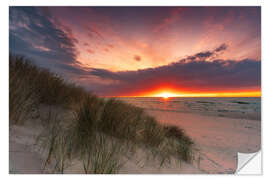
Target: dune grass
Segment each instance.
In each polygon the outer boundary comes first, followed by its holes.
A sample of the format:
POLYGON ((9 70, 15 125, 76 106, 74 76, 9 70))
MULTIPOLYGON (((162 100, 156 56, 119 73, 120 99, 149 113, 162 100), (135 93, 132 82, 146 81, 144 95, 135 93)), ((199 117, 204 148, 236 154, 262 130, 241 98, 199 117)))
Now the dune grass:
POLYGON ((96 133, 86 148, 82 156, 82 160, 85 174, 112 174, 117 173, 123 164, 124 164, 123 157, 127 150, 124 146, 124 144, 115 139, 100 133, 96 133))
MULTIPOLYGON (((9 64, 9 111, 10 123, 15 124, 23 124, 23 120, 27 119, 27 116, 32 109, 36 104, 38 100, 37 95, 33 90, 33 85, 26 83, 29 82, 29 76, 27 72, 25 72, 25 76, 22 76, 22 72, 20 66, 21 61, 17 60, 19 61, 10 61, 9 64)), ((31 68, 33 68, 27 64, 26 66, 29 66, 29 70, 31 68)))
POLYGON ((10 98, 11 96, 10 103, 16 104, 16 100, 13 100, 14 93, 12 92, 17 91, 18 96, 24 97, 21 91, 24 90, 27 97, 30 96, 35 96, 38 103, 46 104, 51 105, 62 105, 67 106, 75 102, 81 100, 82 96, 90 92, 85 92, 82 88, 75 85, 76 84, 67 83, 64 79, 57 75, 45 69, 36 66, 28 60, 21 56, 14 56, 10 55, 9 64, 9 77, 10 98))
POLYGON ((45 150, 46 158, 44 165, 44 171, 48 165, 53 165, 53 169, 49 170, 52 172, 59 173, 64 173, 64 170, 71 165, 72 160, 75 158, 79 158, 82 162, 83 170, 86 174, 106 174, 117 173, 119 169, 123 164, 123 156, 127 153, 128 149, 123 142, 99 132, 97 128, 98 113, 100 110, 96 107, 101 107, 103 101, 100 101, 96 96, 87 96, 78 107, 74 110, 75 118, 73 122, 64 122, 56 112, 50 109, 48 113, 48 117, 45 118, 44 130, 37 139, 37 144, 40 144, 41 149, 45 150))
POLYGON ((95 96, 86 95, 82 101, 74 108, 75 118, 74 129, 75 133, 75 147, 78 151, 82 151, 85 149, 84 146, 87 147, 89 142, 91 141, 94 135, 97 131, 97 125, 101 115, 101 109, 104 103, 103 100, 99 99, 95 96))
POLYGON ((39 104, 44 104, 68 108, 75 113, 74 120, 67 126, 63 126, 63 120, 50 112, 48 114, 48 118, 42 123, 44 126, 44 132, 37 138, 42 148, 47 149, 47 157, 44 164, 44 169, 54 159, 54 170, 58 173, 64 173, 64 169, 68 167, 73 157, 78 157, 82 160, 83 166, 84 173, 117 173, 123 164, 123 156, 134 151, 134 147, 139 147, 151 152, 154 159, 158 159, 161 167, 166 162, 170 163, 170 158, 177 158, 179 162, 183 161, 191 162, 193 158, 193 142, 179 127, 159 124, 154 118, 145 113, 143 109, 113 98, 109 99, 105 99, 95 96, 79 87, 73 84, 69 84, 57 75, 36 66, 19 56, 10 56, 10 79, 9 83, 10 91, 10 121, 16 124, 25 120, 25 117, 33 107, 39 104))
POLYGON ((130 105, 115 99, 100 100, 96 97, 87 97, 77 112, 77 121, 79 126, 76 133, 82 137, 78 141, 80 145, 85 144, 82 142, 88 142, 87 137, 90 139, 95 131, 103 133, 121 140, 134 143, 140 147, 150 149, 154 157, 160 159, 160 164, 162 165, 166 162, 170 162, 170 158, 176 158, 180 161, 183 160, 189 162, 193 161, 192 151, 193 141, 187 136, 186 136, 183 130, 175 126, 160 125, 154 118, 146 114, 141 108, 130 105))
POLYGON ((59 118, 57 113, 53 112, 50 110, 46 119, 46 124, 42 124, 45 126, 43 131, 42 132, 37 138, 37 142, 43 150, 47 151, 43 169, 44 170, 46 169, 47 165, 51 164, 52 159, 54 161, 54 165, 53 172, 60 173, 64 174, 64 169, 70 164, 72 156, 73 144, 73 134, 71 130, 70 129, 66 129, 61 126, 61 122, 59 118))

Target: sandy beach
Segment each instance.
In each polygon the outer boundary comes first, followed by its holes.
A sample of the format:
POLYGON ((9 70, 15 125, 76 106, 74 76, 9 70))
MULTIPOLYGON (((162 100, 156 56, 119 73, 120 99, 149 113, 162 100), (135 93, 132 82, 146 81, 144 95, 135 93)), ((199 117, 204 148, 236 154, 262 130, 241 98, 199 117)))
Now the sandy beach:
POLYGON ((196 145, 200 151, 200 169, 208 173, 234 173, 237 167, 237 152, 248 153, 252 153, 256 152, 260 150, 261 142, 261 121, 255 120, 227 118, 221 117, 207 116, 195 114, 187 113, 169 112, 148 110, 149 114, 151 114, 155 116, 159 122, 167 124, 176 125, 183 128, 188 135, 194 140, 196 145))
MULTIPOLYGON (((125 160, 125 163, 118 173, 129 174, 141 174, 145 173, 156 174, 162 173, 167 174, 181 174, 210 173, 234 173, 237 166, 237 152, 248 153, 257 152, 260 148, 261 138, 260 134, 261 130, 261 126, 260 121, 256 120, 238 119, 219 117, 201 115, 188 113, 170 112, 151 110, 147 110, 147 113, 154 116, 160 123, 174 125, 178 126, 184 129, 188 136, 189 136, 194 140, 196 148, 200 150, 199 151, 196 156, 197 160, 190 164, 183 162, 180 165, 175 162, 160 168, 157 162, 147 160, 147 155, 143 150, 139 149, 133 157, 125 160)), ((41 116, 30 123, 28 123, 23 126, 15 125, 10 127, 10 137, 9 142, 10 146, 9 150, 10 156, 10 173, 50 173, 50 170, 42 171, 45 155, 35 146, 36 138, 42 130, 42 126, 39 124, 41 116)), ((70 166, 65 171, 65 173, 83 173, 82 163, 78 160, 74 160, 70 166)), ((64 119, 71 118, 70 112, 63 112, 62 116, 64 119)))

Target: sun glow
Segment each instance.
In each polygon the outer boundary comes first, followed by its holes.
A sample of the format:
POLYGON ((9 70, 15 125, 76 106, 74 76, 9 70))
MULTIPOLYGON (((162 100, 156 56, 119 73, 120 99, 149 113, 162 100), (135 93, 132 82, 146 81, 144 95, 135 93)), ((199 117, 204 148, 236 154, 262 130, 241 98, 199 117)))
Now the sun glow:
POLYGON ((139 96, 144 97, 161 97, 165 99, 167 99, 173 97, 260 97, 262 92, 258 91, 236 92, 212 92, 206 93, 208 92, 203 93, 197 92, 178 92, 173 90, 165 91, 158 91, 160 90, 152 92, 141 95, 139 96))
POLYGON ((163 92, 155 95, 153 96, 157 97, 163 97, 161 98, 167 99, 171 97, 178 97, 181 95, 169 92, 163 92))

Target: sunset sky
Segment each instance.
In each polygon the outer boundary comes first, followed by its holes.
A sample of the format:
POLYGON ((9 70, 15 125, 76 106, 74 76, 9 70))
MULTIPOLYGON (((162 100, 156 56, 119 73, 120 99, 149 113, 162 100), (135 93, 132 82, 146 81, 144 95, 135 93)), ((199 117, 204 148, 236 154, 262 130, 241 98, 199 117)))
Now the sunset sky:
POLYGON ((260 7, 34 7, 10 7, 9 33, 10 37, 9 48, 11 53, 27 56, 36 64, 59 74, 67 80, 82 86, 98 95, 105 96, 158 96, 163 93, 173 96, 260 96, 261 85, 261 12, 260 7))

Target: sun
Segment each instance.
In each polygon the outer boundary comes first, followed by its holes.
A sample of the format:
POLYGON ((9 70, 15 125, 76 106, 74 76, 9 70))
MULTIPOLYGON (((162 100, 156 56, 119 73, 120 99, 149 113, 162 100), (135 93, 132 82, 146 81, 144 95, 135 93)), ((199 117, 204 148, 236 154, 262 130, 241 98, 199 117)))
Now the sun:
POLYGON ((171 97, 175 97, 176 95, 173 93, 167 92, 163 92, 161 93, 156 95, 157 97, 161 97, 165 99, 167 99, 171 97))

